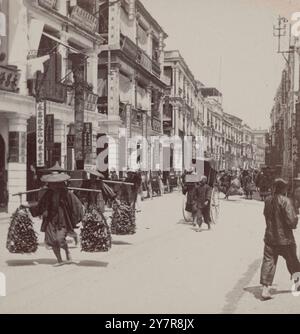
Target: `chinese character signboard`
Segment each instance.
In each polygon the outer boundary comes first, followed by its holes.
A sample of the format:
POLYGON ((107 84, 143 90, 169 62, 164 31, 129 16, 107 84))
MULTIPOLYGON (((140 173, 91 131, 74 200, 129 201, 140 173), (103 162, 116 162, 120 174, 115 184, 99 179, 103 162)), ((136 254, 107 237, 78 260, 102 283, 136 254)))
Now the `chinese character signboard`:
POLYGON ((10 68, 3 66, 0 65, 0 90, 2 90, 14 92, 18 92, 18 88, 20 75, 19 71, 15 68, 10 68))
POLYGON ((48 147, 53 146, 54 142, 54 116, 53 114, 49 114, 45 116, 45 143, 47 146, 48 147))
POLYGON ((84 152, 88 154, 92 152, 92 123, 88 122, 89 123, 84 123, 83 140, 83 142, 84 152))
POLYGON ((26 137, 27 137, 25 132, 20 132, 19 135, 20 136, 19 139, 19 163, 26 163, 26 137))
POLYGON ((44 167, 45 163, 45 102, 38 102, 36 105, 36 151, 37 163, 37 167, 44 167))

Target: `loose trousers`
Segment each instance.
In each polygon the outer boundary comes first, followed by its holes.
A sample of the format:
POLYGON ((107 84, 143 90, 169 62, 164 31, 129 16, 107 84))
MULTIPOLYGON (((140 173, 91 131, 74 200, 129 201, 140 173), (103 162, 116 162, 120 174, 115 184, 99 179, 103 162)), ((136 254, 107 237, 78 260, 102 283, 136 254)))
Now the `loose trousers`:
POLYGON ((296 245, 294 244, 281 246, 279 245, 277 246, 265 244, 264 251, 263 261, 261 269, 260 284, 267 286, 271 286, 272 285, 275 274, 278 258, 278 256, 282 256, 285 259, 288 271, 292 275, 297 272, 300 272, 300 263, 297 256, 296 251, 296 245))

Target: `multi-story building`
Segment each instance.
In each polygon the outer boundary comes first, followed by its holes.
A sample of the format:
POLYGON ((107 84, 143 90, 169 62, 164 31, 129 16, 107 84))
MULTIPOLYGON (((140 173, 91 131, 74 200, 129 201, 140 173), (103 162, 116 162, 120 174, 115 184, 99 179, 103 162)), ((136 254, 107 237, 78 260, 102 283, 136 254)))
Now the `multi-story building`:
MULTIPOLYGON (((164 41, 167 35, 139 0, 122 1, 82 0, 2 0, 1 11, 6 18, 7 36, 1 37, 0 68, 1 73, 0 80, 0 148, 3 153, 0 160, 0 182, 2 191, 0 195, 0 204, 11 212, 18 204, 18 198, 12 197, 13 193, 36 187, 34 179, 37 169, 53 166, 56 161, 69 170, 78 169, 97 164, 104 173, 111 167, 119 168, 138 165, 140 157, 129 153, 129 137, 161 135, 163 131, 163 98, 166 85, 163 80, 164 48, 164 41), (125 148, 119 149, 120 139, 125 148), (9 200, 5 198, 9 188, 9 200), (104 166, 99 164, 99 160, 105 162, 104 166)), ((160 155, 159 146, 146 143, 142 140, 136 144, 153 158, 160 155)))
MULTIPOLYGON (((120 140, 120 134, 125 137, 125 143, 131 138, 142 136, 149 139, 150 136, 160 136, 163 131, 163 101, 166 85, 163 80, 164 52, 164 42, 167 36, 161 26, 149 13, 139 0, 127 0, 120 2, 110 1, 111 5, 107 7, 105 3, 99 9, 103 8, 102 15, 103 20, 99 28, 99 32, 105 41, 102 51, 99 57, 100 62, 99 69, 99 85, 100 107, 102 117, 100 123, 102 132, 101 136, 106 137, 109 144, 108 153, 109 167, 121 170, 129 164, 134 168, 141 162, 137 156, 127 149, 125 160, 125 164, 120 165, 122 152, 120 140), (122 134, 119 128, 124 128, 122 134)), ((148 144, 137 141, 134 146, 143 147, 143 153, 148 152, 142 162, 157 160, 160 155, 159 145, 153 144, 148 139, 148 144)))
POLYGON ((267 143, 266 143, 268 131, 266 130, 255 129, 251 132, 253 133, 254 149, 254 167, 259 169, 260 168, 264 167, 266 164, 266 149, 267 143))
POLYGON ((241 135, 242 119, 239 118, 228 113, 224 113, 223 122, 223 130, 225 142, 225 168, 228 169, 241 167, 241 135))
POLYGON ((269 136, 267 152, 267 161, 270 166, 276 169, 277 175, 282 177, 289 181, 293 184, 292 180, 297 176, 300 171, 300 147, 299 143, 300 139, 300 95, 299 82, 300 64, 299 39, 292 37, 288 58, 282 73, 281 81, 277 90, 274 101, 274 105, 270 114, 271 126, 269 136))
POLYGON ((224 152, 224 147, 223 122, 222 94, 215 88, 201 86, 201 92, 205 99, 204 126, 205 148, 205 157, 213 158, 219 163, 218 167, 221 169, 225 168, 224 152))
POLYGON ((86 165, 93 165, 96 158, 96 138, 101 131, 97 109, 98 77, 98 55, 101 51, 102 38, 97 31, 99 24, 99 9, 100 1, 79 0, 75 1, 57 0, 3 0, 1 10, 6 14, 7 36, 1 46, 1 53, 7 57, 1 57, 0 104, 0 128, 1 158, 1 175, 7 175, 0 187, 10 191, 5 205, 10 213, 19 203, 19 198, 11 197, 13 193, 36 187, 34 176, 36 169, 49 167, 57 161, 64 167, 69 169, 82 168, 86 165), (76 90, 79 86, 83 89, 79 102, 75 103, 76 90))
POLYGON ((247 124, 243 124, 242 129, 241 153, 241 163, 243 168, 254 168, 254 153, 255 155, 254 148, 254 139, 252 130, 247 124))
MULTIPOLYGON (((165 51, 164 72, 165 79, 168 84, 168 88, 165 100, 163 118, 164 122, 163 131, 165 135, 176 136, 183 140, 185 136, 190 136, 192 139, 192 146, 195 147, 195 143, 196 137, 200 138, 203 134, 204 100, 200 90, 198 86, 199 84, 178 50, 165 51)), ((191 160, 196 159, 196 153, 194 148, 191 154, 191 160)), ((177 159, 175 153, 174 157, 177 162, 181 159, 177 159)), ((180 150, 176 153, 180 155, 180 150)), ((176 167, 181 168, 181 166, 173 166, 176 167)))

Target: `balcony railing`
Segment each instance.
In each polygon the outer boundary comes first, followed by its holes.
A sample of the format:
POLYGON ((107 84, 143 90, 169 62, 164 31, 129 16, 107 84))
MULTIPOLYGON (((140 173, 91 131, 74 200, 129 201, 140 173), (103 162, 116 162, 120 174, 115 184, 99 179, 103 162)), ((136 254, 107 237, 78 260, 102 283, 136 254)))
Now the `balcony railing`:
POLYGON ((71 7, 70 17, 71 21, 80 27, 88 31, 93 33, 96 31, 97 25, 97 18, 79 6, 73 6, 75 7, 71 7))
POLYGON ((58 0, 38 0, 38 5, 47 9, 55 9, 57 1, 58 0))
POLYGON ((159 64, 157 61, 153 60, 140 48, 129 38, 121 34, 121 48, 124 53, 131 59, 133 59, 144 68, 149 72, 153 74, 158 77, 160 77, 161 72, 159 64))
POLYGON ((19 88, 18 87, 20 77, 20 73, 16 67, 5 66, 1 66, 0 64, 0 90, 3 90, 13 92, 18 92, 19 88))
POLYGON ((137 54, 136 60, 141 66, 147 70, 147 71, 152 72, 152 61, 151 59, 142 49, 138 49, 137 54))

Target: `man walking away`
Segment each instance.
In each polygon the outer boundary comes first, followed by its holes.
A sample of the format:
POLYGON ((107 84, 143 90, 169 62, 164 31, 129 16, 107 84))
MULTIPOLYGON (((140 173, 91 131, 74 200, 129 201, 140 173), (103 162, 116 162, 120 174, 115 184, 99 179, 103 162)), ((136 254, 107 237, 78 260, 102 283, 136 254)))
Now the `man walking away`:
POLYGON ((296 252, 296 245, 292 229, 296 229, 298 220, 295 210, 290 200, 286 195, 287 187, 288 184, 282 179, 275 179, 273 194, 266 199, 265 203, 264 214, 266 222, 266 227, 264 241, 265 244, 263 261, 261 269, 261 275, 260 282, 263 286, 262 295, 263 300, 272 298, 269 288, 272 285, 275 274, 278 256, 281 256, 285 259, 288 271, 292 275, 300 271, 300 264, 296 252))

